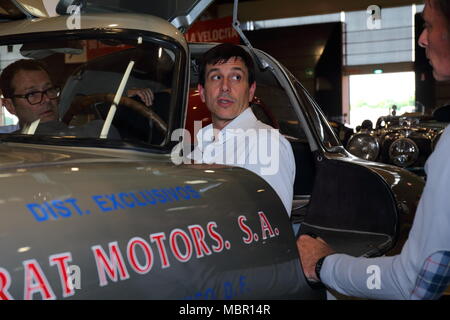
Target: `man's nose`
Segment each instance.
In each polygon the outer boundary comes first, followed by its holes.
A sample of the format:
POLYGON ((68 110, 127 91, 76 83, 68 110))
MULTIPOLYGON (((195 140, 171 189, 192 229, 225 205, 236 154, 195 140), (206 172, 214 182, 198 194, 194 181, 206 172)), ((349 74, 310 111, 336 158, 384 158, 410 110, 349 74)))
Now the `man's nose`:
POLYGON ((47 92, 43 92, 42 95, 42 99, 41 103, 48 103, 51 99, 48 97, 47 92))
POLYGON ((421 34, 419 38, 418 43, 421 47, 426 48, 428 46, 428 42, 427 37, 428 39, 427 29, 424 29, 421 34))
POLYGON ((227 92, 230 90, 229 83, 228 79, 225 76, 222 81, 221 86, 222 91, 227 92))

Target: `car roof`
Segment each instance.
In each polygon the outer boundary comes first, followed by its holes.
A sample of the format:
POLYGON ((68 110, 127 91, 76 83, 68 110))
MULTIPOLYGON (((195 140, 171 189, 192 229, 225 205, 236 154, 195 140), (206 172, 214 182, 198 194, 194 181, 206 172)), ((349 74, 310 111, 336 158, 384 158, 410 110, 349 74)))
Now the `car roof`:
MULTIPOLYGON (((109 13, 107 14, 99 13, 97 14, 84 14, 80 15, 80 30, 95 29, 126 29, 156 32, 170 37, 181 43, 187 50, 187 44, 183 35, 178 29, 165 20, 154 16, 148 15, 128 13, 109 13)), ((0 36, 10 36, 31 33, 38 33, 56 31, 65 31, 69 30, 71 16, 56 16, 56 17, 33 19, 29 19, 0 23, 0 36)))

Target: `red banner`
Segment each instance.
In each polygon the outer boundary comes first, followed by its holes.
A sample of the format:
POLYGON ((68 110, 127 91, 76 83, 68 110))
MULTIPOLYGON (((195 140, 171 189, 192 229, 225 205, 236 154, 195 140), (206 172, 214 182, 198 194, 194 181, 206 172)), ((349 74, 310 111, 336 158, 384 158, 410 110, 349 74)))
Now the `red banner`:
POLYGON ((240 39, 237 33, 232 26, 232 16, 229 17, 200 21, 195 22, 189 29, 185 36, 186 40, 189 42, 228 42, 238 44, 240 43, 240 39))

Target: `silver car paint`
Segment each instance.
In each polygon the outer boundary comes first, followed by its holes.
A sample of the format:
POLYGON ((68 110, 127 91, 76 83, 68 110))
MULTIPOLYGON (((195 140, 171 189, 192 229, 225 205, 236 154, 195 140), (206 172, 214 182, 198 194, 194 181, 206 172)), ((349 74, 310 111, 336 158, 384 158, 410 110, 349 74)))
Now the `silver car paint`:
POLYGON ((0 170, 0 185, 4 186, 0 201, 1 215, 0 274, 9 275, 9 282, 0 292, 7 292, 14 299, 35 298, 143 298, 164 299, 216 298, 268 298, 283 297, 311 298, 317 295, 303 282, 293 232, 285 209, 266 181, 241 168, 181 165, 174 166, 167 155, 142 154, 142 158, 113 156, 114 151, 88 150, 32 145, 4 143, 0 146, 3 161, 0 170), (59 269, 58 258, 69 266, 76 265, 81 274, 80 288, 65 296, 64 273, 59 269), (181 262, 169 242, 176 230, 179 251, 191 255, 181 262), (45 289, 36 288, 40 276, 45 278, 45 289), (133 246, 135 259, 129 258, 133 239, 139 242, 133 246), (160 251, 165 247, 167 263, 162 258, 160 251), (151 254, 144 255, 143 248, 150 248, 151 254), (183 188, 185 192, 175 193, 177 187, 183 188), (100 252, 112 263, 105 263, 100 252), (142 272, 145 264, 150 270, 142 272), (119 253, 115 262, 114 250, 119 253), (115 271, 108 272, 108 266, 115 271))

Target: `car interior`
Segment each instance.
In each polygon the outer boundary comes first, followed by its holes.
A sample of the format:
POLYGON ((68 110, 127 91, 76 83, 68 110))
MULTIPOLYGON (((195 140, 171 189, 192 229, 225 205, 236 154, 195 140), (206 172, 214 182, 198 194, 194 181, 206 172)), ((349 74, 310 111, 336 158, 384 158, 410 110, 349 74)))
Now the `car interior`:
POLYGON ((129 41, 122 41, 107 39, 87 39, 36 43, 32 42, 18 45, 20 54, 16 59, 25 58, 34 58, 44 63, 54 84, 63 88, 59 100, 59 111, 62 122, 67 126, 44 123, 38 126, 36 134, 98 138, 103 127, 111 106, 115 103, 114 99, 130 61, 135 62, 125 83, 123 96, 118 102, 110 131, 106 138, 134 142, 140 142, 153 145, 161 145, 167 142, 169 116, 173 103, 172 95, 175 54, 168 49, 152 43, 136 45, 129 41), (138 95, 127 97, 126 92, 130 89, 146 89, 147 87, 154 93, 153 104, 147 108, 138 95))

